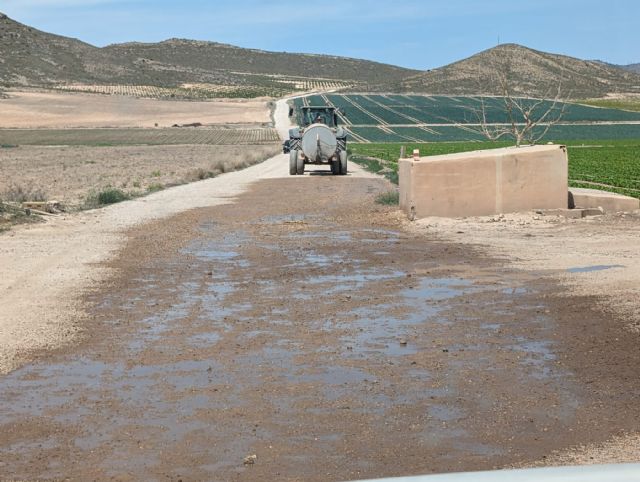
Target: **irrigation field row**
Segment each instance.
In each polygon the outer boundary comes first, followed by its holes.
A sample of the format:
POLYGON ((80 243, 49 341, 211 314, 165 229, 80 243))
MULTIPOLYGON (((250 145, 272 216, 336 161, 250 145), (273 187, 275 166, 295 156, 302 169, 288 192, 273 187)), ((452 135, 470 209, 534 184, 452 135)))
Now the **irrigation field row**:
POLYGON ((122 145, 180 145, 184 144, 225 145, 242 145, 271 144, 280 140, 276 130, 268 128, 242 129, 177 128, 168 128, 164 129, 0 129, 0 145, 4 146, 27 145, 72 145, 95 146, 122 145))
MULTIPOLYGON (((299 108, 303 105, 328 105, 340 108, 340 119, 355 142, 432 142, 473 141, 485 139, 478 127, 481 115, 487 123, 502 124, 509 123, 503 99, 498 97, 480 97, 404 95, 326 94, 294 99, 294 105, 299 108)), ((599 139, 629 139, 640 138, 640 112, 635 112, 587 106, 578 104, 560 103, 554 105, 549 101, 528 100, 523 102, 535 107, 541 114, 552 108, 550 119, 561 116, 561 123, 552 126, 544 140, 599 139)))

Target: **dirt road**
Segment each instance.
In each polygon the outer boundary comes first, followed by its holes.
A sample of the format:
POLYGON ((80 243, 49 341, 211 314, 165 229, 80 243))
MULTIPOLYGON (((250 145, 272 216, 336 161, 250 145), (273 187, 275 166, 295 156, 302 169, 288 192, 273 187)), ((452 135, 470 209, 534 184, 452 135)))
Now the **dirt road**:
POLYGON ((46 356, 0 379, 0 474, 17 478, 237 480, 335 480, 498 467, 540 459, 551 451, 585 441, 603 441, 621 430, 639 430, 636 378, 638 364, 636 344, 587 297, 557 298, 558 285, 535 272, 514 270, 472 248, 408 233, 398 215, 372 203, 373 195, 388 188, 384 181, 367 177, 312 176, 261 180, 230 204, 192 210, 185 214, 133 228, 121 253, 102 267, 112 274, 97 291, 86 296, 88 336, 82 344, 46 356))

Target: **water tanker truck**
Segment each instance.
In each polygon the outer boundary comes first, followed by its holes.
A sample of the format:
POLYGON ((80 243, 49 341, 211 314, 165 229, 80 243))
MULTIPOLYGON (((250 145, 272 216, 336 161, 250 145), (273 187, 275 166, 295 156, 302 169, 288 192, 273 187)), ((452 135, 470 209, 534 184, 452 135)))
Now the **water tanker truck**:
POLYGON ((342 127, 338 126, 338 112, 335 107, 319 106, 303 106, 301 110, 301 126, 289 130, 289 139, 284 142, 283 152, 290 154, 289 165, 290 175, 304 175, 305 164, 328 164, 333 175, 347 175, 347 133, 342 127))

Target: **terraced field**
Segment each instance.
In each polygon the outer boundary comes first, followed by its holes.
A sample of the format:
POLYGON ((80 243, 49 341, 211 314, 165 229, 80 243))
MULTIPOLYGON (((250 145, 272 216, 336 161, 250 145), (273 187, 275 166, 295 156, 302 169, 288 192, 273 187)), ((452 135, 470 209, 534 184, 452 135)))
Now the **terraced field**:
POLYGON ((245 129, 235 128, 224 129, 198 128, 121 129, 0 129, 0 145, 4 146, 23 145, 57 146, 61 145, 98 146, 162 145, 244 145, 271 144, 280 140, 276 130, 268 128, 245 129))
MULTIPOLYGON (((293 100, 295 106, 310 105, 333 105, 341 110, 341 120, 350 133, 352 142, 439 142, 480 141, 486 139, 476 130, 478 125, 478 112, 484 103, 487 122, 493 124, 503 124, 508 122, 501 97, 466 97, 403 95, 326 94, 310 96, 293 100)), ((562 122, 551 127, 543 141, 591 139, 640 139, 640 113, 608 108, 600 108, 577 104, 560 104, 555 107, 559 111, 563 109, 562 122)), ((552 104, 546 102, 537 107, 541 113, 547 110, 552 104)))
POLYGON ((238 98, 283 97, 297 92, 344 89, 356 86, 353 82, 346 82, 330 79, 313 79, 302 77, 267 75, 242 75, 245 83, 238 85, 203 83, 188 83, 173 87, 162 87, 146 85, 111 85, 69 84, 56 86, 53 90, 67 92, 91 93, 107 95, 115 95, 142 98, 169 100, 173 99, 194 100, 203 100, 221 98, 238 98))

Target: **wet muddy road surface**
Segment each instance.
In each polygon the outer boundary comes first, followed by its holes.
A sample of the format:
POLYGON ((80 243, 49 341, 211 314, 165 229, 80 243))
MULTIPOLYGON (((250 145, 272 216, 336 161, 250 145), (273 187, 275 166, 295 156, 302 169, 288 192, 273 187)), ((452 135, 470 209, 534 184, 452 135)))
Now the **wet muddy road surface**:
POLYGON ((378 179, 318 177, 264 180, 229 205, 195 211, 132 230, 127 246, 112 264, 114 278, 88 297, 87 340, 73 349, 51 354, 0 379, 0 473, 1 477, 142 480, 336 480, 495 468, 539 459, 552 451, 582 442, 601 441, 623 429, 638 430, 637 349, 596 306, 594 299, 557 297, 558 288, 546 274, 508 270, 505 260, 491 259, 477 251, 405 232, 397 212, 374 204, 373 197, 389 187, 378 179))

